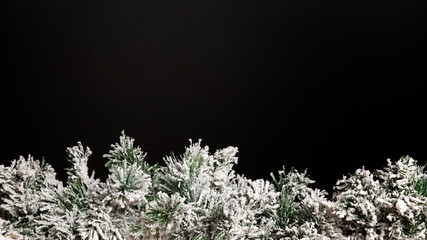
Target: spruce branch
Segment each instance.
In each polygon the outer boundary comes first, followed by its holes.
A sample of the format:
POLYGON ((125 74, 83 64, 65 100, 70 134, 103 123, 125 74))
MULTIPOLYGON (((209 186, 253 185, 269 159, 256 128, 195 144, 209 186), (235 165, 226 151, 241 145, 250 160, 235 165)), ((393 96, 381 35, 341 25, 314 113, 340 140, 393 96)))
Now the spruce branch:
POLYGON ((108 159, 108 161, 105 166, 110 169, 114 166, 122 166, 126 162, 131 165, 135 164, 145 172, 151 176, 153 176, 155 172, 156 166, 151 166, 146 162, 144 161, 147 154, 142 151, 140 147, 134 147, 134 139, 128 136, 126 136, 124 131, 122 131, 122 135, 120 137, 120 143, 111 144, 112 150, 109 151, 109 154, 104 154, 103 158, 104 157, 108 159))
POLYGON ((68 185, 67 192, 72 205, 76 205, 80 210, 88 208, 91 201, 91 195, 96 193, 98 189, 99 180, 94 179, 95 172, 93 171, 90 177, 87 163, 89 157, 92 153, 89 147, 84 148, 80 141, 77 146, 67 148, 67 159, 70 167, 66 169, 68 176, 67 183, 68 185))

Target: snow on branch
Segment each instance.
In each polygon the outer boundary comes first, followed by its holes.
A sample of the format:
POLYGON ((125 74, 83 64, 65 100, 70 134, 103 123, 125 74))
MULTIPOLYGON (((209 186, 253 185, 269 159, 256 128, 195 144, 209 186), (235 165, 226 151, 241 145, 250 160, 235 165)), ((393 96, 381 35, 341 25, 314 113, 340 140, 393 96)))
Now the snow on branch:
POLYGON ((66 149, 68 164, 66 185, 57 180, 54 169, 44 161, 36 160, 31 156, 12 161, 9 166, 0 165, 0 240, 22 239, 119 240, 136 239, 213 240, 228 239, 303 240, 412 239, 427 239, 427 174, 424 167, 407 155, 394 162, 387 160, 387 165, 382 169, 370 171, 363 167, 337 181, 332 196, 328 197, 326 191, 309 187, 314 181, 308 177, 307 171, 300 172, 293 168, 280 170, 277 174, 271 174, 271 179, 249 179, 233 170, 234 165, 238 163, 237 147, 228 147, 211 153, 208 146, 203 146, 200 141, 190 143, 181 156, 172 155, 164 157, 164 164, 152 166, 145 161, 146 153, 134 144, 134 140, 122 132, 119 143, 111 145, 112 149, 104 156, 109 173, 105 183, 95 178, 94 172, 89 176, 88 162, 92 151, 81 143, 66 149))

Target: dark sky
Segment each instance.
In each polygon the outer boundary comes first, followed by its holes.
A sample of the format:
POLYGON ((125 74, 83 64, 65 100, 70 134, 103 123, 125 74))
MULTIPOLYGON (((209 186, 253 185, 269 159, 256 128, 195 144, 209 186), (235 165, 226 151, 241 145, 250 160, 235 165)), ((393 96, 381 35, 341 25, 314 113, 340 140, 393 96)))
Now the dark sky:
POLYGON ((269 178, 269 173, 279 171, 282 165, 293 166, 300 170, 307 168, 310 176, 318 182, 314 186, 329 190, 337 179, 363 165, 370 169, 384 167, 387 158, 397 159, 408 154, 422 162, 427 160, 427 138, 426 89, 421 83, 426 80, 427 28, 427 2, 423 0, 357 0, 203 1, 165 1, 161 0, 113 1, 55 1, 51 0, 23 1, 2 2, 2 15, 3 63, 1 72, 2 152, 1 163, 6 164, 22 155, 32 154, 40 160, 43 156, 57 171, 60 179, 65 180, 65 149, 80 140, 94 151, 89 168, 95 169, 98 177, 105 179, 107 173, 102 156, 119 137, 123 129, 148 153, 147 161, 162 163, 162 157, 172 152, 182 154, 189 138, 200 139, 213 150, 231 145, 239 147, 239 163, 234 170, 251 178, 269 178))

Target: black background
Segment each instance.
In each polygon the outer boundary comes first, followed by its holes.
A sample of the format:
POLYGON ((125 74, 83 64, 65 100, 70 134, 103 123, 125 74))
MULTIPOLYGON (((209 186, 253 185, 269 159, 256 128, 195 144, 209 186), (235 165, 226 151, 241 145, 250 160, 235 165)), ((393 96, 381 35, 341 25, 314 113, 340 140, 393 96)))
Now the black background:
POLYGON ((282 165, 293 166, 302 171, 307 168, 311 178, 318 182, 313 186, 329 190, 338 178, 363 166, 370 169, 384 167, 387 158, 394 160, 407 154, 422 162, 427 160, 426 139, 426 89, 421 82, 426 80, 426 1, 398 0, 352 0, 208 1, 165 1, 161 0, 113 1, 18 1, 2 2, 3 65, 1 73, 2 165, 22 155, 32 154, 38 159, 44 158, 55 167, 61 180, 65 180, 65 149, 80 140, 94 151, 89 163, 90 168, 96 170, 96 176, 105 179, 107 172, 103 156, 119 138, 121 130, 125 130, 148 155, 146 161, 162 163, 162 157, 172 152, 182 154, 189 138, 200 139, 213 150, 231 145, 239 147, 239 163, 234 170, 251 178, 269 178, 270 172, 278 172, 282 165))

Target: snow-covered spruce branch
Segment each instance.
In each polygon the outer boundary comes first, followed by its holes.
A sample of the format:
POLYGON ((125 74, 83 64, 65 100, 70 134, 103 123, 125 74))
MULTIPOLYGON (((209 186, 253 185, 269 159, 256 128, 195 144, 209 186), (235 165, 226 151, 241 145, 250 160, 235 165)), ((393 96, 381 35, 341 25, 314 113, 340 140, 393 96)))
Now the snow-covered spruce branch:
POLYGON ((362 168, 336 182, 332 197, 328 198, 326 192, 308 187, 313 181, 309 179, 306 172, 299 172, 292 168, 287 172, 284 168, 276 174, 271 174, 272 180, 252 180, 234 172, 232 168, 237 162, 237 148, 229 147, 210 154, 208 146, 202 146, 200 141, 190 143, 181 156, 165 156, 163 166, 151 166, 144 161, 146 154, 138 147, 134 146, 134 140, 123 133, 119 143, 113 144, 110 152, 104 156, 110 173, 105 183, 89 174, 87 163, 92 151, 80 143, 76 146, 67 149, 69 166, 66 186, 55 178, 55 170, 48 164, 30 157, 13 160, 10 166, 0 165, 0 239, 71 239, 86 240, 90 239, 115 240, 148 239, 204 240, 237 239, 352 239, 426 239, 427 205, 427 175, 423 167, 410 157, 403 157, 394 163, 389 160, 385 168, 372 172, 362 168))

